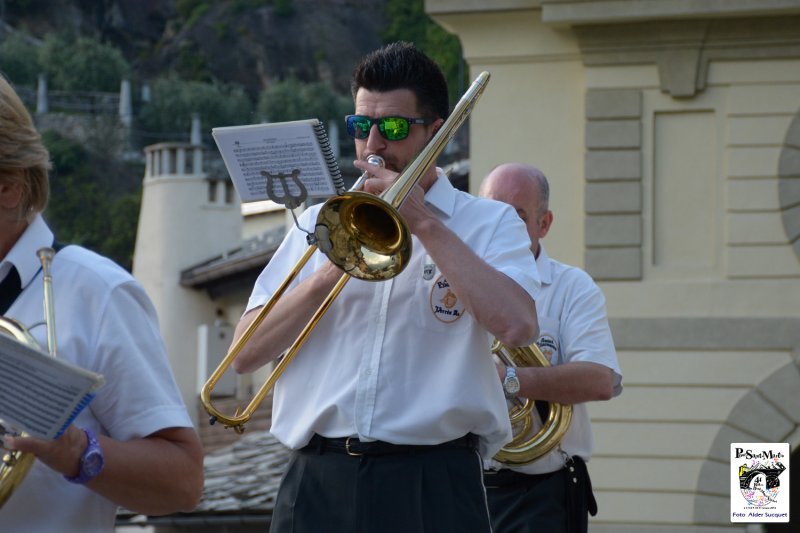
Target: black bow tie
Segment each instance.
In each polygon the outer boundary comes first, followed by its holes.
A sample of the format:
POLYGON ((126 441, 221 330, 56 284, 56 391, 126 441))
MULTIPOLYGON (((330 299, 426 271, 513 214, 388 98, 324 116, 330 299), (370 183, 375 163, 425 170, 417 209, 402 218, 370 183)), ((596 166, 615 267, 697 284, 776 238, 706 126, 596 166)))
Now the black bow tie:
POLYGON ((12 266, 10 271, 0 284, 0 315, 4 314, 17 298, 21 291, 21 281, 16 267, 12 266))

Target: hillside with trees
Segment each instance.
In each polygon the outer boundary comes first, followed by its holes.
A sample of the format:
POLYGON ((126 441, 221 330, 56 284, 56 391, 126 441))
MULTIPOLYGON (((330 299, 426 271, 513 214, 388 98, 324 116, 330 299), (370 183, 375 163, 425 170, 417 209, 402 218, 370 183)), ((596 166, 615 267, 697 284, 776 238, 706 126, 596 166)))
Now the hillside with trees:
MULTIPOLYGON (((53 159, 51 206, 45 214, 62 242, 76 242, 106 254, 127 268, 131 265, 143 173, 143 161, 119 154, 140 153, 145 145, 168 140, 187 140, 193 113, 198 113, 204 133, 217 126, 316 117, 336 120, 353 109, 348 85, 351 71, 360 56, 384 43, 400 39, 412 41, 438 61, 449 77, 453 99, 464 89, 460 44, 424 14, 423 0, 159 0, 0 0, 0 71, 25 95, 33 113, 37 83, 43 74, 49 92, 95 98, 100 94, 118 93, 123 79, 131 82, 134 113, 126 148, 112 145, 120 140, 110 130, 121 128, 92 122, 90 127, 46 129, 55 121, 36 117, 53 159)), ((49 115, 76 114, 72 109, 50 109, 49 115)), ((353 146, 349 139, 342 139, 343 150, 353 146)))

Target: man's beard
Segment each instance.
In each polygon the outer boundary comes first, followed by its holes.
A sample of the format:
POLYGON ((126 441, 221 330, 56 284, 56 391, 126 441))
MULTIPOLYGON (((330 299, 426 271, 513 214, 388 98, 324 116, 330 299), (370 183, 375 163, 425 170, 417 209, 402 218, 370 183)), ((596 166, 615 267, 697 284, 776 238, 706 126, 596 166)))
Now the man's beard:
POLYGON ((394 158, 384 158, 385 162, 385 168, 387 168, 400 174, 408 165, 410 161, 401 162, 394 158))

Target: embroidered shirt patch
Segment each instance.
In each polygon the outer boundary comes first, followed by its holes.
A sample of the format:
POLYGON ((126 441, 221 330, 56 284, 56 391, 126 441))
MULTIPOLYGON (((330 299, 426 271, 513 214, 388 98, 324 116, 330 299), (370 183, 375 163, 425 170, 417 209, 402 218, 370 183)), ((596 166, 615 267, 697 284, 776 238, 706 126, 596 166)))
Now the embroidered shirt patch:
POLYGON ((432 285, 430 296, 430 308, 434 317, 443 322, 447 323, 451 323, 456 321, 462 317, 465 311, 463 304, 461 304, 444 276, 440 276, 432 285))
POLYGON ((548 334, 544 334, 535 342, 545 356, 553 363, 553 355, 558 353, 558 347, 556 341, 552 336, 548 334))

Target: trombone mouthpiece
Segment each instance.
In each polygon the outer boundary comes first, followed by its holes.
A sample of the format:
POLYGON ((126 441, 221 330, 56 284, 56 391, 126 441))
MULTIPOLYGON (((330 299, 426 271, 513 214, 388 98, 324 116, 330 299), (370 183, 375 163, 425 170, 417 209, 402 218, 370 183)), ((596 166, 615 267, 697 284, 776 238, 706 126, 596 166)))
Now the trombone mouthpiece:
POLYGON ((42 247, 36 251, 38 257, 43 263, 52 261, 55 254, 55 250, 50 247, 42 247))
POLYGON ((382 157, 375 154, 372 154, 367 157, 366 161, 371 164, 374 165, 378 166, 382 168, 385 167, 385 162, 383 158, 382 157))
MULTIPOLYGON (((364 182, 368 179, 369 175, 368 171, 364 171, 362 174, 350 189, 350 191, 357 191, 362 189, 364 182)), ((371 164, 383 168, 385 167, 385 162, 383 158, 375 154, 372 154, 367 157, 366 161, 371 164)))

